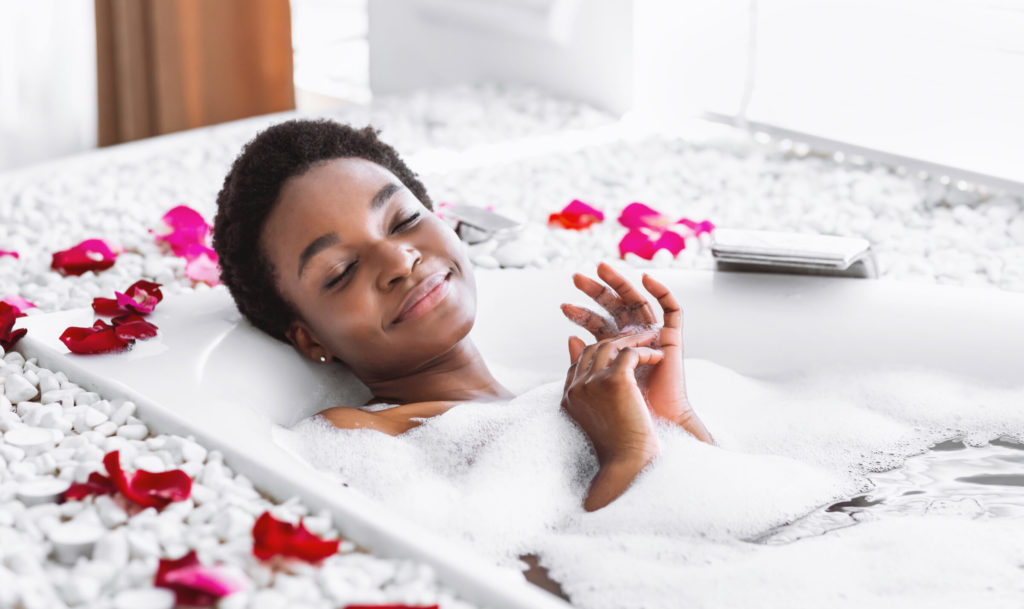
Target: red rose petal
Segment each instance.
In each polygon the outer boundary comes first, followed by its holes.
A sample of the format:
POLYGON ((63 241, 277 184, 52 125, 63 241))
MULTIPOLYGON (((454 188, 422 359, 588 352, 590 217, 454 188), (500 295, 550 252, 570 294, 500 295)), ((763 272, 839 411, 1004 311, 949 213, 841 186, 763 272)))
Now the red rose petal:
POLYGON ((16 295, 8 295, 3 297, 0 301, 6 303, 18 311, 18 313, 23 314, 27 309, 36 307, 36 305, 20 296, 16 295))
POLYGON ((293 557, 309 562, 316 562, 336 553, 341 540, 323 540, 306 529, 300 520, 298 526, 277 520, 268 512, 264 512, 256 521, 252 530, 254 542, 253 553, 257 558, 264 560, 277 556, 293 557))
POLYGON ((191 550, 179 559, 160 559, 154 578, 154 586, 166 588, 175 593, 175 604, 202 607, 212 606, 221 598, 244 588, 243 584, 216 566, 207 566, 200 564, 195 550, 191 550))
POLYGON ((183 500, 189 497, 192 483, 191 478, 181 470, 173 470, 165 472, 155 473, 138 470, 129 481, 121 466, 119 460, 119 451, 115 450, 105 454, 103 461, 111 481, 115 488, 128 499, 143 507, 163 508, 170 502, 183 500))
POLYGON ((118 336, 113 326, 108 325, 101 320, 97 320, 91 328, 81 327, 68 327, 59 338, 71 352, 78 354, 93 354, 119 352, 128 348, 131 343, 118 336))
POLYGON ((572 201, 560 212, 549 214, 548 225, 556 225, 566 229, 581 230, 588 228, 594 224, 604 220, 604 214, 599 210, 577 199, 572 201))
POLYGON ((99 239, 88 239, 66 250, 57 252, 52 255, 51 268, 65 275, 80 275, 88 271, 100 271, 114 266, 116 255, 106 243, 99 239))
POLYGON ((17 318, 25 316, 20 309, 4 301, 0 301, 0 344, 6 352, 12 349, 14 345, 27 333, 27 329, 23 328, 14 331, 13 327, 17 318))
POLYGON ((144 319, 140 315, 134 314, 128 314, 115 317, 111 320, 116 335, 123 340, 128 341, 135 339, 146 339, 157 335, 158 327, 144 319))
POLYGON ((112 494, 117 491, 109 478, 97 472, 92 472, 85 483, 73 483, 63 494, 64 499, 70 499, 79 500, 92 495, 112 494))
POLYGON ((118 315, 124 313, 124 310, 118 304, 117 300, 108 298, 97 297, 93 299, 92 306, 96 314, 107 316, 118 315))
POLYGON ((151 472, 143 470, 137 470, 131 479, 130 486, 137 494, 144 495, 162 503, 159 507, 163 507, 168 503, 187 499, 190 495, 193 480, 182 470, 176 469, 163 472, 151 472))

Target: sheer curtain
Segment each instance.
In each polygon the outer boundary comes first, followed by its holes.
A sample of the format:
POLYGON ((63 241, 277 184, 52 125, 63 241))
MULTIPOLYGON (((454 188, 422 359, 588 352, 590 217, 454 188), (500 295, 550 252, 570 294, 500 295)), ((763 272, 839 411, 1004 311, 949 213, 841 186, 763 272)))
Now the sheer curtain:
POLYGON ((88 2, 62 2, 58 0, 38 0, 27 2, 0 0, 0 171, 92 148, 96 145, 96 107, 95 42, 93 26, 93 5, 88 2))

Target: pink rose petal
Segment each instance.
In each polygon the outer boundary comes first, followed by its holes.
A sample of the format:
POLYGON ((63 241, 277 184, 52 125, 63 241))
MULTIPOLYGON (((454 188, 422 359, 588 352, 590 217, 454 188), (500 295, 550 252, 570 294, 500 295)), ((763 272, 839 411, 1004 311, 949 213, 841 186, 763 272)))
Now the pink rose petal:
POLYGON ((668 217, 648 206, 642 203, 634 202, 624 208, 617 221, 622 225, 628 228, 653 228, 666 226, 672 222, 668 217))
POLYGON ((618 245, 621 258, 625 258, 625 253, 632 253, 648 260, 652 259, 654 253, 653 244, 650 238, 642 231, 636 228, 632 228, 623 236, 618 245))
POLYGON ((24 313, 27 309, 36 307, 36 305, 20 296, 16 295, 8 295, 0 299, 0 302, 4 302, 10 305, 20 313, 24 313))
POLYGON ((217 253, 211 248, 202 245, 192 244, 186 249, 186 257, 188 261, 184 270, 187 277, 193 280, 205 282, 211 286, 217 286, 220 282, 220 272, 217 253))
POLYGON ((162 230, 154 232, 157 241, 167 242, 175 255, 182 256, 190 244, 205 245, 210 234, 210 226, 198 212, 184 205, 180 205, 171 209, 161 218, 162 230))
POLYGON ((19 253, 16 251, 0 250, 0 257, 5 256, 10 256, 16 259, 20 257, 19 253))

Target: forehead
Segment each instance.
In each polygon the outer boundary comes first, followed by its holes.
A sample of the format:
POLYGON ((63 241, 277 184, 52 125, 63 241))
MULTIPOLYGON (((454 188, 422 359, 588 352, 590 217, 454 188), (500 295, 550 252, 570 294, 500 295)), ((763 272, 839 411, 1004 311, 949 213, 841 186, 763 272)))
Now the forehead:
POLYGON ((360 203, 364 205, 368 202, 367 193, 371 196, 385 183, 398 180, 389 170, 373 162, 359 158, 339 158, 329 160, 314 166, 301 175, 290 178, 282 187, 279 198, 279 206, 291 209, 298 203, 327 204, 331 205, 360 203))

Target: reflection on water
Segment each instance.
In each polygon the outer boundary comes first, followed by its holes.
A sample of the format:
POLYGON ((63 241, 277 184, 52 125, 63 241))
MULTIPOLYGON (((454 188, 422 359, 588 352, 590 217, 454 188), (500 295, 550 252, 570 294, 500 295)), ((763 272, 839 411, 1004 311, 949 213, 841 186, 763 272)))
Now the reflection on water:
POLYGON ((968 446, 959 440, 949 440, 935 445, 926 453, 908 458, 902 468, 870 475, 874 488, 869 492, 826 507, 750 541, 768 544, 783 544, 857 524, 864 521, 903 515, 924 515, 931 514, 978 518, 1024 517, 1024 444, 1003 440, 995 440, 983 446, 968 446))

